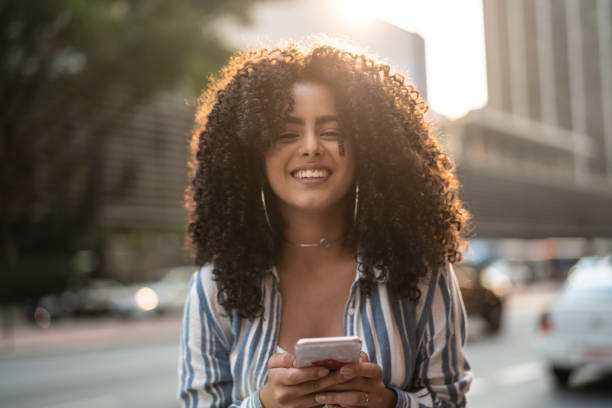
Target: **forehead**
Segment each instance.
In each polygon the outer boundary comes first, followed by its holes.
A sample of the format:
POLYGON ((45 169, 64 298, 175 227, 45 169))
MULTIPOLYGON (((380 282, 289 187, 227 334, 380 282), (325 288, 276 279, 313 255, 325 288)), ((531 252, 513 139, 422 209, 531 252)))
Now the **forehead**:
POLYGON ((336 115, 336 106, 335 99, 330 89, 325 85, 313 82, 296 82, 292 88, 292 96, 294 103, 292 116, 307 118, 314 116, 336 115))

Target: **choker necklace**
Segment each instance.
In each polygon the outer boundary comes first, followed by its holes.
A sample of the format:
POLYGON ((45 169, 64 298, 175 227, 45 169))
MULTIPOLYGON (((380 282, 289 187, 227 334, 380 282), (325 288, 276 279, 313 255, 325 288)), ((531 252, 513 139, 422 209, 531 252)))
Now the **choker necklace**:
POLYGON ((298 243, 290 241, 286 239, 284 239, 284 241, 294 246, 303 248, 320 247, 324 248, 328 248, 333 244, 340 241, 346 237, 346 234, 334 240, 329 240, 325 238, 321 238, 318 243, 298 243))

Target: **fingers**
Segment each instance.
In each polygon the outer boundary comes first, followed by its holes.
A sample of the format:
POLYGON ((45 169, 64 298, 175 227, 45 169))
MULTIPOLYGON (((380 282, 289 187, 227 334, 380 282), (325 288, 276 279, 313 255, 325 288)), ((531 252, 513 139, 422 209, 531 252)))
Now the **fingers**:
MULTIPOLYGON (((316 393, 321 391, 327 387, 332 381, 336 381, 333 376, 328 375, 323 378, 313 381, 309 381, 294 385, 288 385, 277 383, 274 387, 274 399, 277 403, 276 405, 284 406, 303 407, 320 407, 322 405, 315 400, 316 393)), ((307 369, 293 369, 297 371, 305 370, 307 369)), ((274 369, 277 370, 288 370, 286 369, 274 369)), ((275 381, 275 382, 279 380, 278 376, 275 381)))
POLYGON ((341 382, 340 383, 336 382, 331 385, 321 389, 321 391, 330 392, 334 391, 338 392, 345 391, 363 391, 371 388, 371 382, 372 380, 361 377, 357 377, 350 380, 341 382))
POLYGON ((293 367, 294 361, 294 356, 290 353, 276 353, 271 356, 268 362, 268 369, 277 368, 289 368, 293 367))
POLYGON ((382 378, 382 371, 381 367, 374 363, 366 362, 357 363, 346 365, 340 369, 340 373, 346 381, 356 377, 364 377, 376 380, 382 378))
POLYGON ((334 405, 349 406, 364 406, 364 407, 369 405, 369 394, 366 392, 337 392, 333 393, 317 394, 315 397, 316 402, 320 404, 334 405))
POLYGON ((289 392, 283 392, 278 395, 276 400, 279 406, 284 407, 288 406, 295 407, 317 407, 321 408, 321 404, 316 399, 315 394, 299 395, 294 395, 289 392))
MULTIPOLYGON (((320 367, 311 367, 309 368, 278 368, 269 370, 269 375, 274 377, 276 382, 283 385, 290 386, 296 386, 304 383, 315 382, 328 375, 330 370, 320 367)), ((308 386, 311 388, 314 386, 310 385, 308 386)))

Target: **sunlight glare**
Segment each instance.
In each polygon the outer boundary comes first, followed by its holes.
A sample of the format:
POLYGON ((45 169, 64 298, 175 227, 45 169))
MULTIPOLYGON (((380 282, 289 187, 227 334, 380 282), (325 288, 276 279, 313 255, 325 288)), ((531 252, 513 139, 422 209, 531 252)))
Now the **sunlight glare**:
POLYGON ((336 0, 335 5, 339 12, 350 21, 355 24, 363 24, 372 20, 373 12, 373 8, 370 1, 364 0, 336 0))
POLYGON ((486 67, 484 52, 484 32, 481 0, 430 0, 426 2, 417 0, 378 0, 376 1, 341 1, 343 13, 364 13, 380 19, 406 30, 417 33, 425 39, 426 66, 427 74, 428 101, 432 109, 450 118, 457 118, 466 114, 469 110, 481 108, 487 102, 486 67))

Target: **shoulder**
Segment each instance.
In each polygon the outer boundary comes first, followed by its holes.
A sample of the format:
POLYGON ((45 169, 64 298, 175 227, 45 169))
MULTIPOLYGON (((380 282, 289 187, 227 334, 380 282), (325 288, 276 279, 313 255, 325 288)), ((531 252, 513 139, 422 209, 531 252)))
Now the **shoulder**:
POLYGON ((227 337, 231 332, 231 319, 219 301, 218 295, 220 292, 219 284, 214 279, 213 270, 214 268, 212 264, 205 264, 196 271, 191 278, 188 298, 189 310, 189 314, 201 321, 203 325, 207 322, 212 325, 227 337))
POLYGON ((421 281, 418 287, 422 293, 417 304, 417 316, 437 310, 448 310, 454 304, 461 301, 461 297, 458 284, 452 264, 446 261, 441 267, 433 271, 425 278, 421 281))
POLYGON ((192 276, 190 283, 190 295, 202 295, 208 297, 216 298, 216 289, 217 284, 213 278, 213 264, 206 264, 199 267, 196 271, 192 276))

